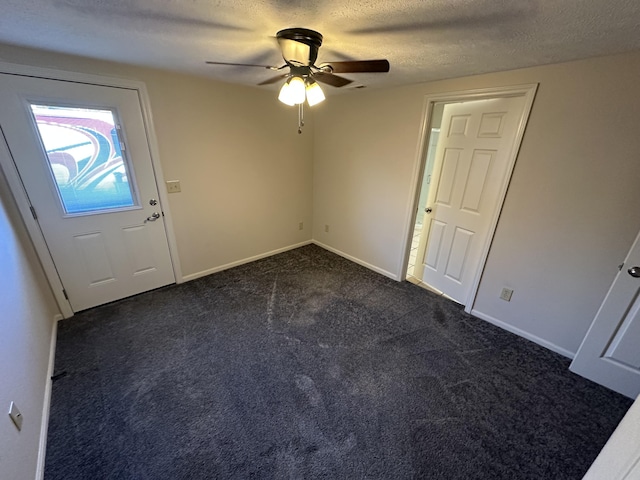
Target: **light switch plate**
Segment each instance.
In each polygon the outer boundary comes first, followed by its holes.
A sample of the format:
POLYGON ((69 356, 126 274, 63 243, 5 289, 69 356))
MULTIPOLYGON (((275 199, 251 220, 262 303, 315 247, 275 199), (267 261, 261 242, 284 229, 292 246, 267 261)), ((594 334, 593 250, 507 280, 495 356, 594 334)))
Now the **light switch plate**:
POLYGON ((22 427, 23 418, 22 415, 13 401, 12 401, 10 405, 10 408, 8 414, 18 430, 20 431, 22 427))
POLYGON ((167 192, 170 193, 176 193, 181 192, 181 188, 180 181, 178 180, 172 180, 170 181, 166 181, 167 192))

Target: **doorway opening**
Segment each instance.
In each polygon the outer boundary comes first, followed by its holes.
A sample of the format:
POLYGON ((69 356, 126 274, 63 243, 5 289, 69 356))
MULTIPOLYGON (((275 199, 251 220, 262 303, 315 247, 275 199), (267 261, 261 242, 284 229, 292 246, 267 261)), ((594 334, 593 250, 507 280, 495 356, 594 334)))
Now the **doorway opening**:
POLYGON ((414 198, 411 221, 407 229, 408 240, 404 266, 404 278, 464 305, 467 312, 471 311, 520 145, 535 93, 538 85, 460 92, 426 98, 422 140, 416 169, 414 198))
POLYGON ((421 179, 420 186, 420 192, 418 200, 418 207, 416 210, 416 216, 413 228, 412 240, 406 278, 410 281, 414 281, 414 269, 416 262, 417 254, 424 221, 426 204, 432 183, 432 176, 436 149, 439 137, 444 107, 445 103, 436 103, 434 107, 427 139, 426 140, 426 153, 424 169, 421 179))

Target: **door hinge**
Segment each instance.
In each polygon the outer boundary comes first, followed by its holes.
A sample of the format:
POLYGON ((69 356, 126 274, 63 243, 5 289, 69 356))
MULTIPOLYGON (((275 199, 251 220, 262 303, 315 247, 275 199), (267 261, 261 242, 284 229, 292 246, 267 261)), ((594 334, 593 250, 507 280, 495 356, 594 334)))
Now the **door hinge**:
POLYGON ((123 153, 126 149, 125 143, 124 142, 120 142, 120 148, 122 152, 123 150, 123 153))
POLYGON ((38 220, 36 219, 38 218, 34 207, 32 206, 29 207, 32 214, 34 220, 38 220))
POLYGON ((65 289, 62 290, 62 291, 65 298, 65 299, 69 300, 68 294, 67 293, 65 289))

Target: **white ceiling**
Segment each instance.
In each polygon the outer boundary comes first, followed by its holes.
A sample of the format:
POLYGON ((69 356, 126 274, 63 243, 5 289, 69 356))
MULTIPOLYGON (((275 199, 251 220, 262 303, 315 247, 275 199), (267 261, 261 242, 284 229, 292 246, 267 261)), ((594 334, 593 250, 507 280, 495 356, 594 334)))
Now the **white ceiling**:
POLYGON ((2 0, 0 14, 0 42, 203 75, 228 82, 253 85, 275 74, 265 69, 205 65, 205 60, 279 65, 283 63, 273 37, 278 30, 290 27, 306 27, 322 32, 324 39, 317 62, 387 58, 391 64, 391 72, 378 74, 344 74, 355 82, 343 90, 362 84, 372 87, 393 86, 564 61, 640 49, 640 0, 397 0, 168 0, 2 0))

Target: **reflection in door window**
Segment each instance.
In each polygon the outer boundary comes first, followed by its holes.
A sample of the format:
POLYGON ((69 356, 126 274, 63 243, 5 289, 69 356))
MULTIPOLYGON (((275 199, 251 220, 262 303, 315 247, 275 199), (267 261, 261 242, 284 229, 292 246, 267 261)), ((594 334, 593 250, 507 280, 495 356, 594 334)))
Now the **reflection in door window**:
POLYGON ((65 212, 69 214, 82 213, 134 206, 134 202, 127 165, 123 160, 115 119, 112 111, 86 108, 75 108, 36 104, 31 104, 38 131, 47 154, 51 172, 57 186, 65 212))

